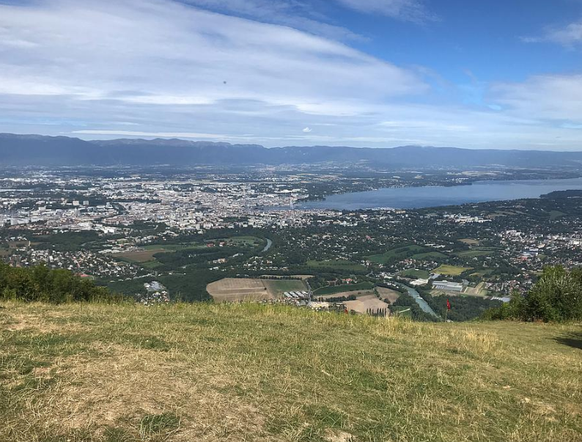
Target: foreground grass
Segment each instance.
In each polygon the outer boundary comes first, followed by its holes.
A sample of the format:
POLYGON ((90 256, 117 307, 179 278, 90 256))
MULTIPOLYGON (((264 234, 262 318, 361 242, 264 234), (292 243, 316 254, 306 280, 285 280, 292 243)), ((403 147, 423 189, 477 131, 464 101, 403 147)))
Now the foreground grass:
POLYGON ((0 441, 51 442, 209 441, 214 440, 251 441, 524 441, 582 441, 582 327, 515 323, 457 324, 426 324, 310 312, 290 308, 253 305, 181 305, 148 309, 140 306, 69 305, 65 306, 29 305, 7 303, 0 311, 0 441))

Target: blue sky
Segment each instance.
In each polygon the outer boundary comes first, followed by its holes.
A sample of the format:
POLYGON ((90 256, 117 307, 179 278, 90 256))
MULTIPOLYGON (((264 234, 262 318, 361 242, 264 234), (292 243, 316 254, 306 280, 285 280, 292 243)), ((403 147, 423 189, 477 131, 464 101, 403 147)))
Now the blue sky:
POLYGON ((176 137, 200 140, 263 144, 267 146, 300 145, 340 145, 382 147, 424 145, 478 148, 582 150, 582 0, 311 0, 0 0, 0 132, 77 136, 85 139, 129 137, 176 137))

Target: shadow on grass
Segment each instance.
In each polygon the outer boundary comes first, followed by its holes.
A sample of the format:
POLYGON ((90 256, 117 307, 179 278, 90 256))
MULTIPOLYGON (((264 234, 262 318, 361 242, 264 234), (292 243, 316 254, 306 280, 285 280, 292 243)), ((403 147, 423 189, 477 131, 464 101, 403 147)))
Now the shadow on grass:
POLYGON ((558 343, 582 350, 582 332, 576 332, 574 333, 570 333, 561 337, 555 339, 558 343))

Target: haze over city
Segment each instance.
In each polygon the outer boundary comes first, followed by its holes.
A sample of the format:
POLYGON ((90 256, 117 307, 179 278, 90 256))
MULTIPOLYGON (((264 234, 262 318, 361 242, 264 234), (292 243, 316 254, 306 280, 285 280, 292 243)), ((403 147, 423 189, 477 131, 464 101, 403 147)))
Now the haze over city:
POLYGON ((337 145, 360 147, 391 147, 403 145, 451 146, 473 148, 559 150, 580 150, 582 129, 582 2, 577 0, 491 1, 432 0, 195 0, 181 1, 159 0, 0 0, 0 132, 60 135, 90 139, 133 138, 175 138, 282 146, 337 145))

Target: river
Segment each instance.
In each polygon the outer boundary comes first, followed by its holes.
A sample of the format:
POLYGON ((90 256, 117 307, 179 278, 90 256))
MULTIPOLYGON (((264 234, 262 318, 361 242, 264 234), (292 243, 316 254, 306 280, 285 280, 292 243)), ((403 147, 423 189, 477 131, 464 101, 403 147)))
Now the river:
POLYGON ((405 288, 410 296, 413 297, 421 309, 425 312, 437 318, 440 318, 428 304, 420 295, 416 290, 403 284, 398 284, 402 287, 405 288))
POLYGON ((266 245, 262 251, 262 253, 264 253, 266 252, 272 247, 273 243, 269 238, 266 238, 267 243, 266 244, 266 245))
POLYGON ((503 181, 481 181, 466 185, 448 187, 444 186, 416 187, 386 188, 370 191, 332 195, 322 201, 313 201, 300 204, 297 208, 311 209, 356 210, 384 208, 408 209, 454 205, 492 201, 511 200, 529 198, 537 198, 544 194, 556 191, 571 190, 582 190, 582 178, 570 179, 503 181))

